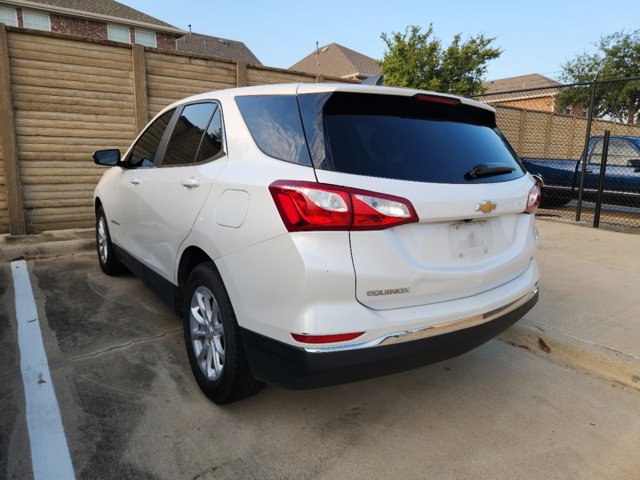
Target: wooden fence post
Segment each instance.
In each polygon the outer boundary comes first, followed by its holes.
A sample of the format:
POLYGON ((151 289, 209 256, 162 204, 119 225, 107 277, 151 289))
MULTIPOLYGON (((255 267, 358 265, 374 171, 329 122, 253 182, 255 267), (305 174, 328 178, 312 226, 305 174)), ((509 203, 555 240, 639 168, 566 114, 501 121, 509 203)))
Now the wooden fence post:
POLYGON ((550 112, 547 118, 546 126, 545 131, 545 136, 543 148, 543 158, 547 158, 549 151, 550 139, 552 128, 553 116, 553 112, 550 112))
POLYGON ((525 117, 525 110, 521 108, 520 112, 518 129, 517 148, 517 152, 520 156, 524 155, 523 150, 523 144, 525 117))
POLYGON ((247 73, 247 64, 243 62, 238 61, 236 65, 236 86, 239 87, 248 86, 247 73))
POLYGON ((568 150, 567 154, 566 159, 570 160, 573 159, 574 140, 575 128, 576 118, 572 115, 571 120, 569 134, 569 141, 568 150))
POLYGON ((5 168, 5 180, 9 221, 10 235, 26 235, 26 229, 21 182, 18 159, 15 118, 12 97, 8 42, 5 24, 0 24, 0 141, 2 146, 5 168))
POLYGON ((134 97, 136 125, 136 134, 140 132, 147 124, 149 120, 148 115, 147 81, 146 76, 146 66, 144 46, 136 44, 132 45, 132 62, 134 86, 134 97))

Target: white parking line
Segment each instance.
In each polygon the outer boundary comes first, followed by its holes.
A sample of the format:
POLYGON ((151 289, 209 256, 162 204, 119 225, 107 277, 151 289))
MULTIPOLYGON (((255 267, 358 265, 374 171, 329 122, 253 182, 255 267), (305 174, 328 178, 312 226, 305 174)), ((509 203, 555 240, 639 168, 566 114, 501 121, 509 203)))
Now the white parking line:
POLYGON ((34 479, 58 479, 62 480, 75 479, 74 473, 46 355, 43 344, 37 309, 33 294, 26 262, 22 261, 11 262, 11 268, 15 294, 15 303, 18 328, 18 340, 20 352, 20 362, 26 402, 26 417, 31 449, 31 455, 34 479))

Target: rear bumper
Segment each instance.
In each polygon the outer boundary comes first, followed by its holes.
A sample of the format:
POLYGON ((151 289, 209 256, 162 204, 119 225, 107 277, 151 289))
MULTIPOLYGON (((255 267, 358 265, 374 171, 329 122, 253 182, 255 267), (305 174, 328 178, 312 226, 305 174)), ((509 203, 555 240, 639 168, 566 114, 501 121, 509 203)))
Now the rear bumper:
POLYGON ((538 295, 537 291, 526 302, 514 309, 491 317, 488 321, 438 335, 394 344, 339 350, 311 351, 274 340, 246 329, 242 329, 243 340, 252 373, 258 379, 266 383, 292 389, 314 388, 350 382, 394 373, 438 362, 459 355, 476 347, 496 336, 520 319, 537 303, 538 295))

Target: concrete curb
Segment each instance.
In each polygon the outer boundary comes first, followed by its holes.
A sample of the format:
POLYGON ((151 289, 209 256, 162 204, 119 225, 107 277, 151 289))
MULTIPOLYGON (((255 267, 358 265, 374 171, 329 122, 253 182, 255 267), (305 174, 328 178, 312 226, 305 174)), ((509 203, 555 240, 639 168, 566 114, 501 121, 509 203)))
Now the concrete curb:
POLYGON ((81 230, 59 232, 45 232, 41 234, 18 237, 0 236, 0 262, 8 262, 17 259, 39 258, 66 255, 91 251, 95 248, 94 229, 83 229, 81 230))
POLYGON ((565 364, 573 368, 582 370, 608 380, 614 381, 640 391, 640 358, 635 357, 595 343, 569 335, 563 332, 523 319, 500 335, 500 339, 514 346, 526 349, 557 362, 565 364))

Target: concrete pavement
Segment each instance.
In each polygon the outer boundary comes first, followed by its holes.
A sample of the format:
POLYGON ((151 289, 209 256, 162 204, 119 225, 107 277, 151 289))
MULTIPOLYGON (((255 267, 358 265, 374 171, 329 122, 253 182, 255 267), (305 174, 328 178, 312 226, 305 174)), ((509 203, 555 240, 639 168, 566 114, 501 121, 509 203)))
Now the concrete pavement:
MULTIPOLYGON (((584 227, 550 219, 537 218, 540 235, 538 259, 542 275, 540 300, 534 309, 500 337, 508 343, 537 352, 549 358, 640 390, 640 236, 584 227)), ((0 263, 19 258, 38 258, 85 252, 96 248, 93 229, 51 232, 23 237, 0 236, 0 263)))
POLYGON ((541 272, 540 301, 524 318, 501 336, 503 340, 538 352, 550 358, 640 390, 640 236, 577 226, 552 220, 538 219, 540 238, 538 257, 541 272))
MULTIPOLYGON (((268 387, 254 397, 221 409, 201 395, 188 367, 179 320, 154 294, 132 275, 108 277, 100 272, 93 250, 91 230, 83 233, 81 254, 75 250, 67 233, 46 234, 56 245, 32 237, 13 244, 12 257, 43 257, 28 262, 43 337, 76 478, 216 479, 221 478, 551 478, 636 479, 640 464, 640 404, 637 390, 639 333, 637 328, 638 236, 599 231, 550 221, 540 221, 541 298, 536 308, 501 337, 518 349, 496 339, 462 356, 441 363, 395 375, 318 390, 290 391, 268 387), (604 382, 581 369, 615 381, 604 382)), ((13 290, 8 263, 0 264, 0 478, 31 478, 30 440, 25 419, 25 401, 19 367, 13 290)))
MULTIPOLYGON (((52 378, 77 479, 329 479, 428 479, 637 479, 640 465, 640 402, 638 392, 547 360, 495 339, 466 354, 444 362, 389 376, 316 390, 290 391, 268 386, 254 397, 221 408, 211 403, 197 388, 186 357, 180 320, 151 291, 132 275, 109 277, 102 274, 93 253, 27 261, 52 378)), ((0 311, 0 465, 0 478, 30 479, 30 449, 16 342, 16 324, 12 316, 13 292, 6 263, 0 266, 0 311)))

